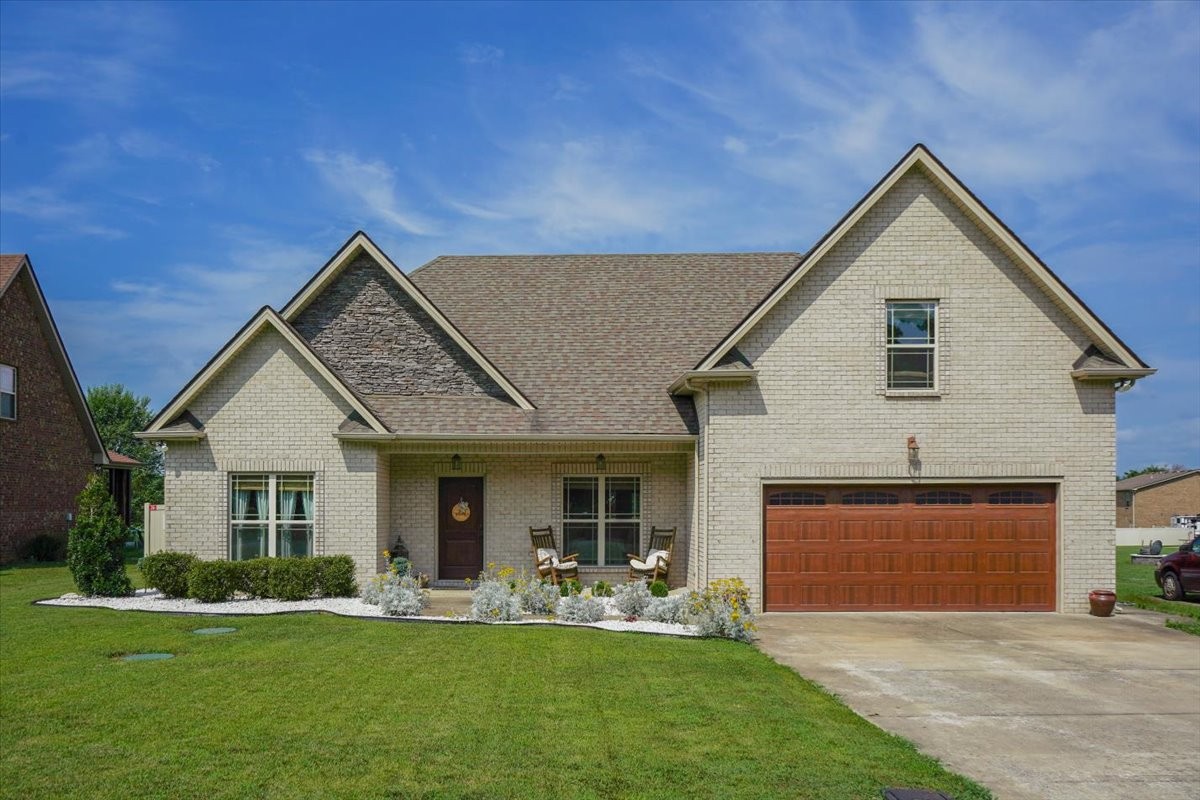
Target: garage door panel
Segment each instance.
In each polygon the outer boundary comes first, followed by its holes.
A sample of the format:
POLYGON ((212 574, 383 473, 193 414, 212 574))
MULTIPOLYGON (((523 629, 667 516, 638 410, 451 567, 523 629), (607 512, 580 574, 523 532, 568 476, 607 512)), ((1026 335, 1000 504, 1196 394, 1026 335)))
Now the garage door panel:
POLYGON ((1042 486, 957 486, 941 490, 827 486, 791 491, 792 505, 772 505, 772 486, 766 489, 765 532, 766 610, 1054 610, 1056 572, 1056 511, 1052 489, 1042 486), (794 499, 820 496, 822 504, 796 505, 794 499))

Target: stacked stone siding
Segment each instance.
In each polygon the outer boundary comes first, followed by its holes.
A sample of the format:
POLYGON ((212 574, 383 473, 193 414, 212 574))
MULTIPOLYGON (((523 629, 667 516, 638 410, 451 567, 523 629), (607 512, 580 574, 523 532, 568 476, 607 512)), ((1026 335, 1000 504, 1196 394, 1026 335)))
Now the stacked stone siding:
POLYGON ((1120 502, 1120 492, 1118 492, 1118 527, 1157 527, 1170 526, 1172 516, 1187 516, 1200 515, 1200 474, 1193 474, 1178 479, 1142 488, 1133 493, 1132 505, 1128 508, 1122 508, 1120 502))
MULTIPOLYGON (((461 470, 451 470, 451 453, 395 453, 390 456, 391 492, 390 542, 401 536, 417 569, 437 577, 438 477, 484 476, 484 561, 532 570, 528 528, 553 525, 557 543, 562 546, 562 478, 567 475, 595 475, 595 454, 603 449, 607 460, 606 475, 638 475, 642 482, 642 548, 643 552, 652 526, 678 528, 670 582, 677 587, 688 583, 690 518, 688 468, 690 453, 618 452, 600 442, 592 448, 548 453, 528 452, 537 445, 498 445, 474 454, 464 451, 461 470)), ((584 568, 585 583, 600 579, 624 581, 628 568, 623 562, 610 569, 584 568)))
POLYGON ((267 328, 252 338, 224 369, 189 405, 189 409, 204 425, 208 437, 196 443, 170 442, 165 459, 165 492, 167 507, 166 548, 191 552, 210 560, 230 557, 229 506, 230 474, 240 472, 312 473, 315 477, 315 553, 349 555, 355 560, 360 581, 375 573, 379 565, 378 550, 381 491, 377 453, 372 445, 341 442, 333 437, 352 408, 284 338, 267 328))
POLYGON ((508 398, 503 390, 370 256, 362 255, 349 264, 295 319, 294 327, 328 363, 332 364, 359 393, 370 395, 477 395, 508 398))
POLYGON ((1070 378, 1071 365, 1090 343, 1083 331, 924 173, 916 169, 903 178, 738 345, 760 374, 755 385, 712 389, 700 409, 703 434, 698 447, 700 518, 697 532, 699 580, 741 575, 761 599, 762 550, 761 487, 765 481, 868 479, 911 481, 905 439, 914 434, 920 446, 920 478, 1048 480, 1059 485, 1059 609, 1070 612, 1085 611, 1088 589, 1114 586, 1113 478, 1115 463, 1115 400, 1112 385, 1079 383, 1070 378), (939 299, 940 392, 918 397, 890 396, 882 387, 883 305, 889 299, 939 299))
POLYGON ((15 420, 0 419, 0 562, 8 562, 18 555, 22 543, 39 534, 65 535, 76 510, 76 498, 94 467, 94 458, 84 424, 70 398, 72 375, 63 375, 40 321, 39 302, 25 272, 0 296, 0 362, 17 369, 17 416, 15 420))

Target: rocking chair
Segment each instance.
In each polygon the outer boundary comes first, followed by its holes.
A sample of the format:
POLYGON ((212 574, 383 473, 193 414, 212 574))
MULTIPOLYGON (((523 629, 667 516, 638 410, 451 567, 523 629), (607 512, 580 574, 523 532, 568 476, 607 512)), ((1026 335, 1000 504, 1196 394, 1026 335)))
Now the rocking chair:
POLYGON ((672 548, 677 528, 661 528, 653 527, 647 553, 644 559, 635 554, 626 554, 629 559, 629 580, 645 579, 651 582, 661 580, 668 581, 672 548))
POLYGON ((550 580, 553 585, 559 585, 562 580, 573 579, 578 581, 578 554, 570 554, 560 558, 555 544, 552 526, 540 528, 530 527, 531 544, 536 572, 540 578, 550 580))

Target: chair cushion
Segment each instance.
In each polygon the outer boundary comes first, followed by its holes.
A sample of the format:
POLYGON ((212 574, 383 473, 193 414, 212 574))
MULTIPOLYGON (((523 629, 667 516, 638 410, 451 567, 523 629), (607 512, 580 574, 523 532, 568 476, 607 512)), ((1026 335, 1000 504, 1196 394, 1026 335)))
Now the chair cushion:
POLYGON ((552 564, 557 563, 558 559, 558 554, 555 548, 537 548, 536 553, 537 560, 539 563, 544 562, 548 557, 552 564))
POLYGON ((554 567, 558 570, 570 570, 578 567, 578 562, 574 561, 569 561, 561 562, 556 560, 554 567))
POLYGON ((653 571, 657 567, 661 568, 667 565, 669 558, 669 553, 664 550, 652 550, 648 553, 646 561, 642 561, 637 559, 633 559, 629 562, 631 567, 636 571, 647 572, 653 571))

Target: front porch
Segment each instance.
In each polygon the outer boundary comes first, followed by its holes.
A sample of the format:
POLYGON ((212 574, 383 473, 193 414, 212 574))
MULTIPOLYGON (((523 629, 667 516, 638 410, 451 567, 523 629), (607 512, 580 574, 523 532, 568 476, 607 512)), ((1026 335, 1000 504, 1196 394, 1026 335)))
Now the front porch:
MULTIPOLYGON (((677 528, 669 581, 672 588, 688 585, 693 507, 693 442, 615 442, 459 441, 410 441, 390 445, 379 456, 380 484, 387 484, 387 531, 380 531, 381 549, 396 551, 401 542, 416 570, 429 576, 434 587, 462 586, 462 578, 473 577, 490 562, 533 571, 529 528, 551 526, 560 553, 579 553, 581 581, 587 586, 600 579, 614 584, 627 580, 628 552, 644 554, 652 527, 677 528)), ((378 569, 386 567, 381 554, 378 569)))

